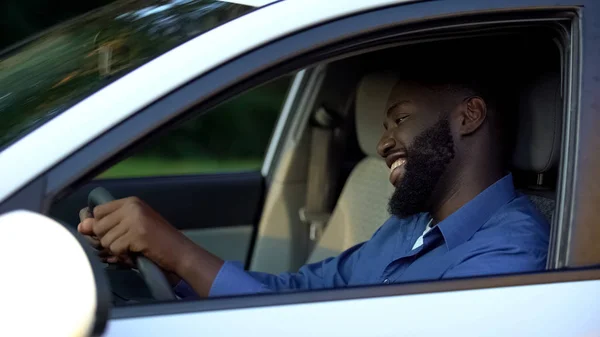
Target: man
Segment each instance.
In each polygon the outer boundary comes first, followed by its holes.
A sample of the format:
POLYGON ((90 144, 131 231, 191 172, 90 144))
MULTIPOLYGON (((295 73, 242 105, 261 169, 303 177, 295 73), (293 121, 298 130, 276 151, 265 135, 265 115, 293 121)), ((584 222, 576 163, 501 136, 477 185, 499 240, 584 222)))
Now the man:
POLYGON ((298 272, 275 275, 245 271, 237 264, 223 261, 190 241, 147 205, 137 198, 122 199, 94 208, 95 219, 86 219, 78 226, 80 233, 97 237, 101 246, 105 248, 104 259, 109 262, 124 262, 130 252, 142 253, 166 271, 177 285, 174 290, 181 296, 215 296, 276 291, 326 288, 370 284, 399 282, 542 270, 545 266, 549 231, 549 225, 527 198, 515 192, 511 175, 504 170, 506 143, 505 121, 511 122, 486 88, 469 80, 457 81, 454 76, 437 75, 431 79, 418 76, 398 82, 389 98, 387 110, 383 112, 385 130, 378 145, 378 151, 390 168, 390 182, 397 188, 389 202, 391 218, 382 225, 369 241, 355 246, 336 257, 302 267, 298 272))

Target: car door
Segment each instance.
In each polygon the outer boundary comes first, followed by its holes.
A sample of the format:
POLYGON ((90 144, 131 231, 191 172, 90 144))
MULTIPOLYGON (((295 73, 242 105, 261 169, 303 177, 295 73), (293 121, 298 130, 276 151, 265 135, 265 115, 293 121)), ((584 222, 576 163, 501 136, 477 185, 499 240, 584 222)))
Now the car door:
MULTIPOLYGON (((407 335, 431 336, 443 334, 459 334, 465 336, 496 335, 568 335, 585 336, 596 333, 600 328, 596 319, 600 306, 587 298, 590 292, 595 293, 600 283, 598 270, 561 270, 545 273, 399 285, 258 296, 183 303, 158 304, 136 309, 131 308, 115 309, 107 333, 111 337, 127 331, 138 331, 145 335, 157 330, 183 336, 200 333, 231 335, 285 335, 301 336, 319 334, 351 336, 378 335, 384 336, 407 335), (432 309, 444 314, 433 316, 422 314, 432 309)), ((463 11, 487 11, 523 6, 544 5, 543 0, 517 3, 449 2, 452 6, 445 7, 435 3, 404 5, 353 17, 339 26, 332 22, 329 31, 319 31, 315 36, 326 36, 339 27, 357 27, 372 19, 375 25, 385 25, 383 18, 389 18, 389 25, 402 17, 418 20, 425 16, 449 15, 463 11)), ((580 241, 562 242, 581 251, 589 251, 584 255, 571 255, 561 262, 573 267, 587 258, 588 266, 598 262, 599 256, 592 257, 591 247, 580 241)), ((600 19, 600 7, 590 3, 586 22, 575 20, 571 29, 577 30, 579 23, 592 30, 591 25, 600 19)), ((284 45, 292 45, 300 49, 303 43, 321 45, 318 38, 309 42, 310 31, 295 40, 280 41, 284 45)), ((579 60, 596 74, 599 69, 590 62, 591 55, 586 53, 579 60)), ((598 88, 587 73, 583 82, 596 93, 598 88)), ((587 116, 588 121, 598 123, 598 119, 587 116)), ((578 79, 578 71, 570 73, 578 79)), ((564 251, 559 250, 557 255, 564 255, 564 251)), ((262 51, 270 52, 269 46, 262 51)))
MULTIPOLYGON (((351 336, 378 335, 384 336, 457 334, 474 336, 498 334, 505 335, 591 335, 600 329, 597 319, 600 309, 594 295, 600 284, 600 273, 594 267, 600 260, 593 244, 598 232, 589 225, 597 214, 595 203, 600 198, 596 192, 600 161, 589 159, 599 144, 590 131, 600 124, 600 117, 594 113, 595 95, 599 91, 596 79, 600 74, 596 59, 600 46, 593 43, 600 18, 600 7, 593 1, 564 1, 561 8, 541 0, 484 2, 479 1, 429 2, 392 6, 386 2, 370 2, 369 6, 355 7, 353 12, 339 11, 337 16, 317 19, 310 22, 311 28, 268 43, 245 54, 180 88, 155 104, 130 113, 134 115, 53 167, 45 177, 46 184, 32 182, 9 202, 26 206, 25 197, 43 189, 49 198, 85 175, 94 164, 87 160, 93 154, 106 161, 126 146, 115 140, 131 144, 147 130, 153 130, 162 120, 161 111, 173 118, 187 109, 191 94, 196 102, 209 102, 221 93, 231 96, 245 86, 255 84, 320 59, 313 51, 318 47, 331 47, 342 41, 349 42, 343 51, 356 51, 353 47, 372 33, 398 26, 397 35, 417 32, 431 28, 425 24, 448 16, 447 25, 457 24, 452 19, 473 19, 462 15, 469 13, 488 15, 502 13, 520 21, 540 21, 566 18, 570 32, 574 34, 573 58, 569 62, 571 80, 568 92, 573 114, 569 115, 575 123, 565 127, 570 131, 569 152, 561 174, 571 176, 562 183, 569 186, 561 190, 560 215, 569 219, 558 239, 564 253, 564 266, 571 268, 584 265, 588 270, 563 270, 533 274, 344 289, 157 304, 113 309, 106 336, 115 336, 136 333, 143 335, 196 335, 200 333, 230 335, 296 335, 319 334, 351 336), (559 16, 559 10, 565 10, 571 15, 559 16), (136 130, 136 135, 126 134, 123 130, 136 130), (434 308, 440 315, 426 315, 434 308), (180 102, 181 106, 168 108, 174 102, 180 102), (582 42, 588 43, 586 49, 579 48, 582 42), (370 11, 377 4, 381 9, 370 11), (585 2, 585 10, 578 6, 585 2)), ((294 17, 317 16, 331 9, 323 2, 312 2, 309 13, 305 2, 288 1, 272 5, 268 10, 240 21, 260 27, 266 16, 294 12, 294 17)), ((212 38, 224 38, 221 32, 213 31, 212 38)), ((485 22, 497 22, 498 17, 487 17, 485 22)))

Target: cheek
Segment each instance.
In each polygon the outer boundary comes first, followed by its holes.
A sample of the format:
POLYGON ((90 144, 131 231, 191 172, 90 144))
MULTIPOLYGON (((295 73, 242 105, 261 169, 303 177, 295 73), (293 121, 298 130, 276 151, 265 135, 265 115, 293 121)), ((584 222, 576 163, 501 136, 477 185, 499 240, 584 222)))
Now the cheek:
POLYGON ((415 123, 415 124, 406 125, 401 127, 397 128, 394 133, 394 137, 399 144, 406 149, 411 147, 414 142, 415 138, 416 138, 421 134, 424 129, 423 127, 415 123))
POLYGON ((392 135, 395 141, 399 147, 406 149, 412 142, 413 137, 414 139, 413 133, 402 128, 396 128, 392 135))

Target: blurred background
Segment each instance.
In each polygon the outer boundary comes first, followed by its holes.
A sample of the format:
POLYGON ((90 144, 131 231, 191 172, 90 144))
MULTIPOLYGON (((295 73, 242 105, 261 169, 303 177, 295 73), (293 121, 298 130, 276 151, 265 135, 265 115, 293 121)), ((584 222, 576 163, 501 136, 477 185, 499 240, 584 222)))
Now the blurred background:
POLYGON ((115 0, 88 0, 84 1, 66 0, 56 0, 52 1, 40 0, 2 0, 0 3, 0 50, 42 31, 54 25, 110 3, 115 0))
MULTIPOLYGON (((143 0, 129 1, 95 0, 78 1, 4 0, 0 3, 0 50, 5 50, 0 56, 0 131, 0 149, 41 121, 50 118, 140 65, 226 20, 232 19, 251 9, 216 1, 168 0, 143 0), (97 62, 103 51, 108 51, 111 67, 103 70, 97 62), (56 59, 64 60, 58 68, 56 59)), ((214 108, 209 114, 190 120, 165 134, 127 159, 101 174, 99 178, 120 178, 227 172, 259 169, 291 80, 288 76, 248 91, 214 108)))

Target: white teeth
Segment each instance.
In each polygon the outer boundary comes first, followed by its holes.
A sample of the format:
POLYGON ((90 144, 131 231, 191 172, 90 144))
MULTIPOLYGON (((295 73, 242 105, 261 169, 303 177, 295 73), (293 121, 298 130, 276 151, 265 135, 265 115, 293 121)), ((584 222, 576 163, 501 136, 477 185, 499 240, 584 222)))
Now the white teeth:
POLYGON ((405 164, 406 162, 406 160, 401 158, 397 160, 391 165, 390 172, 399 167, 405 164))

